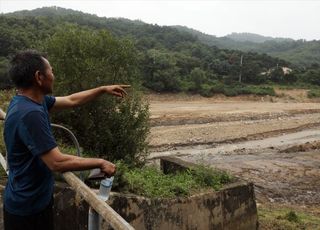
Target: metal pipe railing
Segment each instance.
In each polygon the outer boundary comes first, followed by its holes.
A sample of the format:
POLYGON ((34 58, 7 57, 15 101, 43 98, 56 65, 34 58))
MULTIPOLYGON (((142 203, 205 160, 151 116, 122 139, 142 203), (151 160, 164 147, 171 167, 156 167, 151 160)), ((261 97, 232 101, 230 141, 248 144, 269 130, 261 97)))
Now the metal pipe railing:
MULTIPOLYGON (((67 132, 71 138, 72 141, 76 148, 77 156, 81 157, 82 156, 80 146, 78 141, 76 137, 73 133, 72 131, 65 127, 61 125, 55 124, 52 123, 51 125, 52 127, 61 129, 67 132)), ((80 178, 83 182, 84 178, 84 175, 82 171, 80 173, 80 178)))

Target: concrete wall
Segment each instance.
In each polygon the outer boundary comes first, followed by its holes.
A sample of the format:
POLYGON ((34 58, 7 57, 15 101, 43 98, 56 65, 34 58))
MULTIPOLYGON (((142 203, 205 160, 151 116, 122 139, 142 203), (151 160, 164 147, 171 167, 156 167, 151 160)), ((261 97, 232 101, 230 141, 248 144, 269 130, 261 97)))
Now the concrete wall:
MULTIPOLYGON (((188 198, 168 199, 149 199, 133 195, 126 195, 113 193, 109 204, 136 229, 161 230, 168 230, 172 229, 182 230, 201 229, 205 230, 212 229, 248 230, 253 229, 257 229, 257 213, 253 187, 252 183, 237 182, 226 187, 222 190, 218 192, 203 193, 188 198)), ((87 229, 87 217, 88 207, 86 203, 75 197, 74 192, 66 188, 56 194, 56 201, 55 205, 56 211, 56 229, 62 230, 81 229, 87 229)), ((105 223, 103 229, 107 229, 105 223)))
MULTIPOLYGON (((202 193, 185 198, 165 199, 150 199, 133 195, 112 193, 108 202, 115 211, 117 212, 135 228, 139 230, 191 230, 195 229, 200 230, 220 229, 229 230, 249 230, 258 228, 257 212, 254 193, 254 188, 252 183, 242 182, 239 181, 226 186, 218 192, 212 192, 202 193)), ((62 183, 56 186, 54 207, 55 209, 55 230, 83 230, 87 229, 88 217, 88 204, 75 194, 67 185, 62 183)), ((160 166, 164 173, 184 170, 195 165, 177 158, 167 157, 160 160, 160 166)), ((0 209, 0 230, 2 226, 2 198, 1 196, 0 209)), ((109 229, 108 224, 102 223, 104 229, 109 229)), ((4 188, 0 186, 0 191, 4 188)))
MULTIPOLYGON (((112 207, 134 227, 138 230, 143 229, 154 230, 159 229, 166 230, 175 229, 184 230, 201 229, 205 230, 212 229, 219 230, 217 229, 244 230, 257 229, 258 222, 253 186, 251 183, 237 182, 226 187, 222 190, 218 192, 204 193, 187 198, 169 199, 149 199, 133 195, 126 195, 113 193, 109 202, 112 207)), ((88 205, 69 188, 60 186, 55 195, 55 229, 60 230, 83 230, 87 229, 87 221, 88 205)), ((103 229, 108 229, 107 225, 104 222, 103 229)), ((2 208, 1 206, 0 216, 2 213, 2 208)), ((3 220, 2 215, 0 220, 3 220)))
POLYGON ((142 197, 130 196, 124 197, 120 194, 114 194, 110 203, 113 208, 131 224, 137 229, 148 229, 152 230, 161 229, 166 230, 173 229, 182 230, 201 229, 205 230, 212 229, 228 229, 233 230, 242 229, 244 230, 257 229, 257 212, 254 198, 253 185, 241 182, 233 184, 218 192, 203 193, 186 198, 170 199, 147 199, 142 197))

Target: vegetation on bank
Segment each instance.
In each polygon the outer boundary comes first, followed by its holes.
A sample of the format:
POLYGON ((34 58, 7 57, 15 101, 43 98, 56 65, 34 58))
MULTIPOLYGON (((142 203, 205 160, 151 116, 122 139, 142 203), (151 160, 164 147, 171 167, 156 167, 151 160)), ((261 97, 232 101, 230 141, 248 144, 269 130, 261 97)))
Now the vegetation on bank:
POLYGON ((320 96, 320 89, 310 89, 308 92, 308 97, 311 98, 319 98, 320 96))
POLYGON ((231 182, 235 179, 226 172, 215 170, 209 167, 200 166, 184 171, 175 173, 165 174, 155 167, 149 166, 145 166, 141 168, 131 167, 121 162, 117 162, 117 172, 115 176, 115 180, 113 186, 113 191, 119 191, 123 193, 132 193, 152 198, 169 198, 190 196, 191 195, 196 194, 202 191, 216 191, 222 188, 223 185, 231 182))
MULTIPOLYGON (((11 99, 14 94, 14 90, 0 90, 0 109, 4 110, 5 111, 8 106, 11 99)), ((3 122, 5 121, 0 120, 0 153, 4 154, 5 152, 5 147, 3 137, 3 122)))
MULTIPOLYGON (((218 191, 226 184, 236 181, 236 178, 224 171, 214 169, 209 166, 199 165, 199 166, 174 173, 165 174, 159 169, 154 166, 131 164, 126 163, 124 160, 118 160, 113 162, 115 163, 117 168, 113 183, 112 190, 113 191, 124 193, 129 193, 150 198, 164 198, 187 197, 201 192, 218 191)), ((59 147, 63 153, 75 155, 76 151, 74 147, 66 144, 65 138, 63 141, 60 135, 55 136, 58 137, 59 147)), ((100 184, 100 180, 94 181, 85 180, 90 187, 99 188, 100 184)), ((84 151, 86 152, 82 152, 82 156, 87 157, 93 156, 96 154, 84 151)), ((89 175, 89 171, 85 171, 82 175, 89 175)), ((60 176, 57 175, 56 179, 61 180, 60 176)), ((80 173, 76 173, 80 176, 80 173)))
POLYGON ((261 230, 275 229, 284 230, 299 230, 303 229, 308 230, 320 229, 320 218, 312 214, 312 212, 302 211, 293 210, 289 208, 281 208, 269 207, 259 206, 258 209, 259 224, 261 230))

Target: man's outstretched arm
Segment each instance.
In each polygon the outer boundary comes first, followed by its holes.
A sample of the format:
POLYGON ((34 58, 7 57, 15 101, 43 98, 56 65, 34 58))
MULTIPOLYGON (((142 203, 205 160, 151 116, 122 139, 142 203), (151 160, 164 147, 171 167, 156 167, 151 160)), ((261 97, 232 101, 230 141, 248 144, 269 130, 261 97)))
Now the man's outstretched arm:
POLYGON ((51 171, 59 172, 74 171, 78 171, 96 168, 100 168, 102 172, 106 173, 109 177, 115 174, 116 168, 114 164, 110 162, 100 158, 86 158, 65 154, 61 153, 58 147, 56 147, 46 153, 45 153, 40 156, 42 160, 47 166, 51 171))
POLYGON ((55 103, 50 111, 55 111, 57 110, 69 108, 76 107, 91 101, 95 99, 101 95, 106 93, 107 94, 113 95, 119 97, 123 97, 128 94, 125 90, 125 88, 130 88, 130 85, 111 85, 107 86, 103 86, 92 89, 87 90, 76 93, 66 96, 60 97, 56 97, 56 101, 55 103))

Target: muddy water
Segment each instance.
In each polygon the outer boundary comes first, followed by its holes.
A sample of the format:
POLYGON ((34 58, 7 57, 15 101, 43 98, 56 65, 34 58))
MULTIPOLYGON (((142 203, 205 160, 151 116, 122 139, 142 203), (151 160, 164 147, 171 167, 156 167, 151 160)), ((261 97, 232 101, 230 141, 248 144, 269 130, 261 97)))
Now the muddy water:
POLYGON ((316 150, 307 152, 289 152, 283 151, 289 147, 306 143, 320 140, 320 128, 316 128, 302 131, 259 140, 249 141, 211 146, 202 145, 162 152, 153 152, 150 157, 158 157, 162 155, 174 155, 188 161, 204 164, 231 172, 232 174, 245 180, 254 182, 257 199, 262 202, 272 202, 294 204, 312 206, 320 206, 320 150, 316 150))

